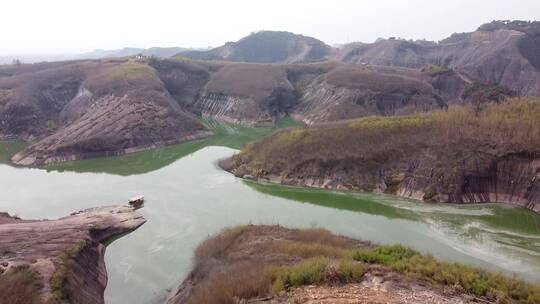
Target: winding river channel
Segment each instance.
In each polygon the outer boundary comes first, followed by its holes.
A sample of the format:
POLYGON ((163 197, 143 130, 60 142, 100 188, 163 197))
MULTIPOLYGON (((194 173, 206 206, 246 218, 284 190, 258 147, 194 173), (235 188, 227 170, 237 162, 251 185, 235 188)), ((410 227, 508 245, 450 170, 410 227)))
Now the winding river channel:
MULTIPOLYGON (((279 224, 291 227, 323 227, 340 234, 384 244, 400 243, 449 261, 457 261, 539 282, 540 278, 540 216, 526 210, 495 204, 476 205, 430 204, 381 195, 347 193, 259 184, 243 181, 218 168, 216 162, 235 153, 244 143, 270 133, 273 129, 249 129, 208 122, 218 134, 211 138, 120 157, 94 159, 45 168, 16 168, 7 164, 8 156, 23 147, 23 142, 0 142, 0 211, 6 211, 24 218, 52 218, 64 216, 75 210, 107 204, 124 203, 130 196, 143 195, 147 201, 141 210, 148 222, 136 231, 113 242, 107 249, 106 258, 109 280, 105 295, 107 303, 160 303, 176 288, 189 272, 195 247, 207 237, 228 226, 240 224, 279 224)), ((283 122, 284 127, 292 122, 283 122)))

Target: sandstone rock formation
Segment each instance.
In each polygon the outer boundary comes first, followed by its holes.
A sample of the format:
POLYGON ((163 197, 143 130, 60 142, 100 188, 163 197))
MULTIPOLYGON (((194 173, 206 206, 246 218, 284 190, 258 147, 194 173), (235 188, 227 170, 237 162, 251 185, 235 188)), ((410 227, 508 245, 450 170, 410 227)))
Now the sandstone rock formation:
MULTIPOLYGON (((72 303, 104 303, 103 295, 107 281, 107 276, 104 260, 104 256, 106 244, 115 238, 132 231, 145 223, 145 219, 135 211, 135 207, 128 205, 124 206, 100 207, 80 211, 56 220, 22 220, 10 217, 6 214, 0 215, 0 282, 11 273, 24 269, 34 274, 36 289, 36 303, 59 303, 65 301, 72 303)), ((11 303, 4 292, 1 303, 11 303)))
POLYGON ((120 60, 100 62, 96 61, 78 62, 45 66, 39 71, 25 72, 24 67, 0 78, 0 91, 4 92, 5 97, 0 105, 0 132, 3 137, 11 137, 40 140, 12 158, 12 162, 19 165, 38 165, 97 156, 122 154, 206 136, 210 134, 204 125, 187 113, 172 99, 152 67, 138 62, 120 60))

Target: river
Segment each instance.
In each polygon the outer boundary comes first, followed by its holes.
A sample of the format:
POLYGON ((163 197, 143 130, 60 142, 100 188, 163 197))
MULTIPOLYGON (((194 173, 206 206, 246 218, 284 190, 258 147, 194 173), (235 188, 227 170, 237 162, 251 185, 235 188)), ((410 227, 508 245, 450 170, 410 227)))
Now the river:
MULTIPOLYGON (((53 218, 63 216, 80 209, 108 204, 124 203, 130 197, 143 195, 147 201, 140 211, 148 222, 134 232, 115 241, 107 249, 106 258, 109 280, 105 295, 106 303, 161 303, 189 273, 194 249, 204 239, 226 227, 239 224, 279 224, 291 227, 323 227, 340 234, 384 244, 400 243, 445 260, 461 262, 533 281, 540 282, 540 216, 527 210, 495 204, 476 205, 430 204, 382 195, 335 192, 260 184, 243 181, 218 168, 216 162, 235 153, 244 143, 272 132, 273 128, 257 129, 241 128, 207 121, 218 134, 211 138, 125 156, 87 160, 44 168, 16 168, 7 164, 8 156, 24 146, 21 142, 0 142, 0 180, 2 198, 0 209, 25 218, 53 218)), ((281 126, 293 124, 285 121, 281 126)))

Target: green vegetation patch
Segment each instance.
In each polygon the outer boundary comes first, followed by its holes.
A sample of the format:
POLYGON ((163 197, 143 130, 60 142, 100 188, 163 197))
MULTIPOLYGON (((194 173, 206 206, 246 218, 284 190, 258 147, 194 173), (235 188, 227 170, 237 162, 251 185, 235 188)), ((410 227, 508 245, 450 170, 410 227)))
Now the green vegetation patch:
POLYGON ((114 78, 134 79, 141 78, 150 78, 156 76, 155 72, 153 68, 145 64, 136 63, 132 62, 121 64, 114 66, 107 76, 114 78))
POLYGON ((322 283, 326 276, 326 271, 328 266, 329 260, 323 257, 319 257, 306 260, 294 266, 270 267, 267 271, 267 275, 274 281, 273 288, 273 292, 279 292, 278 287, 283 286, 283 287, 288 286, 296 287, 304 285, 308 285, 318 283, 322 283))
POLYGON ((499 274, 492 274, 488 272, 464 265, 439 261, 431 256, 423 255, 411 249, 401 246, 383 246, 378 248, 357 250, 352 254, 354 260, 370 264, 378 264, 390 267, 393 270, 401 272, 418 278, 425 279, 447 286, 460 286, 465 292, 479 296, 487 296, 491 298, 495 298, 501 303, 512 301, 519 303, 525 303, 529 304, 540 303, 540 286, 533 285, 516 279, 505 277, 499 274))
POLYGON ((474 83, 468 86, 467 86, 463 94, 463 99, 477 99, 481 101, 496 102, 500 102, 509 97, 516 96, 515 92, 505 87, 495 84, 490 84, 474 83))
POLYGON ((68 273, 73 263, 73 259, 87 246, 87 241, 82 240, 58 256, 56 261, 54 262, 55 266, 55 271, 51 279, 50 283, 52 291, 52 299, 53 303, 67 301, 69 301, 69 277, 68 273))
POLYGON ((10 160, 12 156, 21 151, 29 145, 29 143, 21 140, 15 140, 11 141, 0 141, 0 163, 10 163, 10 160))
POLYGON ((450 73, 454 72, 453 71, 452 69, 442 66, 432 65, 430 65, 422 69, 422 72, 432 77, 439 76, 437 75, 442 75, 450 73))

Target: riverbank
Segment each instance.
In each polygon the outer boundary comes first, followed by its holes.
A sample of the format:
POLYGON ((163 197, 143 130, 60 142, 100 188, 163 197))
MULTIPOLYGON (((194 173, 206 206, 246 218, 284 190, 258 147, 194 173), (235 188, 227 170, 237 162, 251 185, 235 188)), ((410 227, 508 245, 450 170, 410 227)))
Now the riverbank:
POLYGON ((145 223, 145 219, 134 210, 141 206, 137 203, 123 206, 102 207, 83 210, 73 213, 69 216, 54 220, 22 220, 4 213, 0 215, 0 277, 1 303, 20 304, 59 303, 64 302, 98 304, 104 303, 104 291, 107 284, 107 275, 104 258, 106 245, 112 240, 136 229, 145 223))
MULTIPOLYGON (((28 147, 28 148, 13 155, 10 160, 12 164, 19 166, 43 166, 100 157, 110 157, 131 154, 186 142, 205 138, 213 135, 212 131, 198 131, 173 140, 159 141, 153 143, 125 148, 115 147, 111 150, 104 150, 95 151, 91 148, 72 148, 66 149, 62 147, 50 147, 48 143, 39 142, 28 147)), ((95 145, 99 145, 99 140, 96 140, 95 145)))

